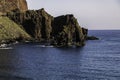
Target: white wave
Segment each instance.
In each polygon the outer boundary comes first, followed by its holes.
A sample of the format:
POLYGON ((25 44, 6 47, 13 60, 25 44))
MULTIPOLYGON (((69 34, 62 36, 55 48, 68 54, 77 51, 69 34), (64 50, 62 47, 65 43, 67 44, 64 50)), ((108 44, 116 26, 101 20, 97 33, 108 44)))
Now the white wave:
POLYGON ((14 49, 11 47, 0 47, 0 49, 14 49))
POLYGON ((51 46, 41 45, 37 45, 34 47, 55 47, 53 46, 49 45, 51 46))
POLYGON ((12 49, 14 48, 10 47, 6 44, 1 44, 0 47, 0 49, 12 49))

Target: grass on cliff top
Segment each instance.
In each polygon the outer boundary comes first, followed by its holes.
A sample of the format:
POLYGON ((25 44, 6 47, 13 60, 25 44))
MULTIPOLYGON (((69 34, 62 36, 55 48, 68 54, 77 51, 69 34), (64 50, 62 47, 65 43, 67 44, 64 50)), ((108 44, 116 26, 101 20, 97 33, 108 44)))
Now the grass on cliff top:
POLYGON ((9 39, 13 40, 11 39, 16 39, 22 36, 23 37, 26 39, 26 38, 30 38, 30 37, 24 30, 20 28, 20 26, 15 23, 7 17, 4 17, 0 16, 0 41, 5 40, 11 40, 9 39))

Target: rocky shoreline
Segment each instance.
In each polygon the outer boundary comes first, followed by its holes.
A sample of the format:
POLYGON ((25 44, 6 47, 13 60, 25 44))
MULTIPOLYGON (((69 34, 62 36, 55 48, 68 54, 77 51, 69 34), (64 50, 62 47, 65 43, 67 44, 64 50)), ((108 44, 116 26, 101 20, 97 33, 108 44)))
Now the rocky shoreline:
POLYGON ((74 16, 73 14, 69 14, 56 17, 54 17, 49 14, 42 8, 43 9, 35 10, 28 10, 24 12, 22 12, 19 10, 15 10, 8 13, 7 14, 6 16, 17 24, 23 27, 20 27, 27 33, 29 34, 30 38, 28 39, 24 36, 19 36, 18 38, 14 39, 2 40, 3 44, 10 44, 16 42, 27 42, 25 41, 33 42, 48 43, 50 45, 52 45, 58 47, 68 47, 73 46, 80 47, 85 45, 85 41, 88 40, 97 40, 99 39, 93 36, 88 36, 88 29, 86 29, 80 26, 77 20, 74 16))
POLYGON ((21 12, 18 10, 11 12, 10 12, 6 15, 12 20, 18 24, 23 26, 23 29, 32 37, 34 41, 44 42, 48 42, 52 45, 57 46, 70 46, 74 45, 77 46, 81 46, 85 45, 85 43, 87 36, 88 30, 84 28, 81 27, 77 21, 77 20, 72 14, 64 15, 56 17, 54 17, 49 14, 42 8, 43 9, 35 10, 29 10, 25 12, 21 12))
MULTIPOLYGON (((20 5, 21 5, 21 8, 15 8, 17 7, 10 8, 12 9, 5 13, 3 17, 8 17, 10 22, 9 24, 13 21, 17 24, 16 29, 19 26, 23 31, 20 32, 17 30, 15 30, 15 33, 11 31, 11 33, 10 32, 6 35, 4 36, 9 36, 11 34, 17 34, 19 33, 19 35, 15 36, 16 35, 10 36, 14 38, 11 38, 13 39, 5 37, 8 39, 6 40, 1 37, 0 41, 1 39, 0 43, 5 42, 2 44, 6 43, 9 44, 17 41, 18 42, 27 42, 25 41, 33 42, 48 43, 50 45, 52 45, 58 47, 66 47, 73 46, 80 47, 85 45, 85 41, 89 39, 90 40, 98 39, 98 38, 91 36, 92 37, 88 37, 88 29, 86 29, 80 26, 77 20, 74 16, 73 14, 69 14, 56 17, 54 17, 45 11, 44 8, 37 10, 29 10, 27 9, 27 5, 25 0, 23 0, 20 5), (22 34, 23 32, 24 34, 24 35, 22 34), (29 35, 29 39, 28 37, 29 35)), ((8 26, 12 28, 12 25, 8 26)), ((4 27, 6 26, 8 25, 4 25, 4 27)), ((11 29, 8 30, 9 32, 11 29)), ((6 31, 7 29, 5 27, 6 31)), ((4 4, 3 6, 5 6, 4 4)), ((3 33, 2 31, 1 33, 3 33)), ((11 3, 12 5, 12 2, 11 3)))

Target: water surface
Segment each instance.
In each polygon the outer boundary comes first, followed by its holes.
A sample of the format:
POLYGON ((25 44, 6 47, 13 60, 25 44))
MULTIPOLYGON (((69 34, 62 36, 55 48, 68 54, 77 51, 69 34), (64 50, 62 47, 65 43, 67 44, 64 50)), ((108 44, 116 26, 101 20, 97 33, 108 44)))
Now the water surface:
POLYGON ((100 40, 91 41, 87 41, 85 46, 81 48, 64 48, 46 47, 40 46, 39 44, 35 43, 22 44, 12 45, 10 48, 6 49, 0 49, 0 80, 120 80, 120 31, 118 30, 114 31, 110 30, 112 31, 91 31, 90 30, 89 35, 94 35, 100 38, 100 40))

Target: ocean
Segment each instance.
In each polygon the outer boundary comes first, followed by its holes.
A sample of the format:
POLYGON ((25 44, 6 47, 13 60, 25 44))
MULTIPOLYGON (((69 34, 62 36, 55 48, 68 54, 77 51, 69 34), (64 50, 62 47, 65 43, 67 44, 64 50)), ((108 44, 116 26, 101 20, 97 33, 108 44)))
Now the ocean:
POLYGON ((84 47, 78 48, 58 48, 51 46, 46 47, 37 43, 24 43, 16 44, 12 45, 7 48, 3 49, 2 47, 0 50, 0 80, 120 80, 120 30, 90 30, 89 33, 89 35, 93 35, 101 39, 99 40, 92 40, 86 41, 86 45, 84 47))

